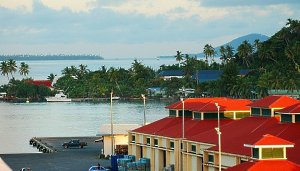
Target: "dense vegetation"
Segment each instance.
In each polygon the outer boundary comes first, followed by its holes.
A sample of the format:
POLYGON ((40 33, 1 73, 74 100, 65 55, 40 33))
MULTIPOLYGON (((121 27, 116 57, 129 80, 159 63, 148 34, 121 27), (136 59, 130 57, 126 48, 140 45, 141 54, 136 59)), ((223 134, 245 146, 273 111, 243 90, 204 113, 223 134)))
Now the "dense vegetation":
MULTIPOLYGON (((136 60, 133 61, 131 68, 127 70, 122 68, 108 68, 103 67, 96 71, 89 71, 85 65, 81 65, 77 67, 73 66, 68 67, 62 70, 63 76, 59 78, 55 85, 56 88, 64 90, 70 97, 87 97, 91 98, 104 97, 109 97, 112 90, 115 95, 123 97, 140 97, 141 94, 145 94, 148 87, 159 87, 165 90, 166 97, 175 96, 180 87, 195 88, 195 96, 200 96, 206 94, 213 96, 225 96, 243 98, 255 98, 268 95, 268 90, 300 90, 300 22, 297 20, 288 19, 286 26, 265 42, 259 42, 257 39, 252 45, 246 40, 238 47, 236 51, 229 45, 220 48, 220 58, 223 63, 216 63, 214 58, 217 52, 210 44, 206 44, 203 49, 205 56, 205 60, 199 60, 195 57, 190 56, 177 51, 175 58, 178 63, 170 66, 162 65, 158 71, 144 65, 136 60), (217 69, 224 70, 220 80, 202 83, 198 83, 194 78, 195 74, 198 70, 209 70, 211 69, 217 69), (181 79, 177 78, 166 80, 159 78, 158 73, 164 70, 182 70, 185 76, 181 79), (250 71, 246 76, 242 77, 238 76, 239 69, 249 69, 250 71)), ((5 61, 1 63, 0 70, 3 76, 12 77, 10 84, 1 87, 0 91, 5 91, 18 97, 35 96, 42 97, 50 93, 44 91, 22 85, 21 81, 13 80, 13 74, 16 70, 9 69, 9 61, 5 61), (35 89, 35 93, 18 93, 20 88, 31 89, 35 89), (14 85, 14 91, 11 90, 14 85)), ((55 76, 51 73, 47 79, 53 80, 55 76)), ((24 76, 26 72, 20 71, 24 76)))

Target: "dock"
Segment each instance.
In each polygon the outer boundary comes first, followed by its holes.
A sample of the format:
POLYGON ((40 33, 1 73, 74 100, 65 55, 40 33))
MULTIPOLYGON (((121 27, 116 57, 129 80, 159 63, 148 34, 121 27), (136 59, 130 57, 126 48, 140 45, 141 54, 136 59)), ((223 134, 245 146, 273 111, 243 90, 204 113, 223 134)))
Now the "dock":
POLYGON ((111 167, 110 160, 100 159, 101 149, 103 149, 103 141, 96 141, 102 138, 98 136, 92 136, 90 137, 34 137, 30 139, 28 145, 38 149, 39 152, 32 153, 16 154, 0 154, 0 156, 5 163, 13 170, 19 170, 22 168, 29 168, 32 170, 55 171, 63 171, 84 170, 88 170, 89 167, 97 165, 98 163, 102 166, 109 168, 111 167), (78 139, 81 141, 87 142, 88 145, 82 148, 71 148, 65 149, 62 145, 63 142, 67 142, 72 139, 78 139), (49 150, 44 153, 44 149, 49 150), (43 150, 39 150, 39 148, 43 148, 43 150), (34 142, 37 145, 33 146, 34 142), (41 147, 37 148, 38 144, 41 147), (30 145, 30 141, 33 143, 30 145))
POLYGON ((56 151, 57 150, 53 149, 53 147, 49 145, 45 142, 44 141, 43 143, 41 138, 34 137, 30 139, 29 144, 32 145, 32 146, 37 148, 40 152, 47 153, 52 153, 56 151))

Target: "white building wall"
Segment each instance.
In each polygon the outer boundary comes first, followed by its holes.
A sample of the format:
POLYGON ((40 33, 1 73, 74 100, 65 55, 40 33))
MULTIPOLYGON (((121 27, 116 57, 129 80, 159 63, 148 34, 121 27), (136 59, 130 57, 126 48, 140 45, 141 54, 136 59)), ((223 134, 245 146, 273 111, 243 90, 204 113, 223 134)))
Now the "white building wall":
POLYGON ((175 156, 173 151, 171 152, 170 153, 170 164, 175 164, 175 156))
POLYGON ((196 170, 195 171, 197 170, 197 157, 196 156, 192 156, 191 158, 191 162, 192 170, 196 170))
POLYGON ((155 151, 155 156, 154 154, 155 158, 154 156, 155 160, 155 170, 158 171, 159 171, 159 162, 161 159, 159 157, 159 152, 156 148, 154 151, 155 151))
POLYGON ((162 141, 162 147, 165 147, 166 149, 167 145, 167 140, 163 138, 162 141))
POLYGON ((236 158, 232 156, 224 155, 221 156, 222 160, 222 165, 232 167, 230 166, 235 166, 236 164, 236 158))
POLYGON ((137 146, 136 145, 132 145, 132 154, 136 155, 136 150, 137 146))
POLYGON ((201 144, 200 147, 200 154, 204 155, 203 154, 203 150, 205 150, 212 147, 211 145, 205 145, 201 144))
POLYGON ((143 144, 143 135, 139 135, 139 143, 143 144))
POLYGON ((216 170, 212 167, 208 167, 208 171, 214 171, 216 170))
POLYGON ((151 148, 147 147, 149 148, 146 148, 146 156, 144 157, 148 158, 151 158, 151 148))

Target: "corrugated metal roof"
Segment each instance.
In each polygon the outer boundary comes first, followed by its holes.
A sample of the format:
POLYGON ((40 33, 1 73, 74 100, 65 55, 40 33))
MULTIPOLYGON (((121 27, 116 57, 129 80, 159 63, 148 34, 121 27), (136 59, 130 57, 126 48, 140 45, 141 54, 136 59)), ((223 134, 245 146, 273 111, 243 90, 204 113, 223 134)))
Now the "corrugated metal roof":
POLYGON ((254 107, 274 108, 284 108, 290 106, 294 104, 299 103, 299 101, 295 99, 288 96, 284 96, 272 95, 273 96, 268 96, 264 98, 257 100, 250 104, 249 105, 249 106, 254 107))
POLYGON ((287 160, 262 160, 258 161, 251 161, 243 163, 240 164, 230 168, 226 169, 226 171, 296 171, 300 170, 300 165, 297 164, 287 160))
POLYGON ((297 103, 288 107, 282 109, 278 111, 276 111, 277 113, 292 114, 300 114, 300 102, 298 103, 297 103))

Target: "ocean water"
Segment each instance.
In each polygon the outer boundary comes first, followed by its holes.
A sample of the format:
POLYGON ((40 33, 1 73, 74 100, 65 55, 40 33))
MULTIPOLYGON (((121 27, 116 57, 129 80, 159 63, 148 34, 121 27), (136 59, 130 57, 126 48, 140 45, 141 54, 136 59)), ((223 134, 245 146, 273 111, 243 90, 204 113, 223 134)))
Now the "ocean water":
MULTIPOLYGON (((55 137, 88 136, 94 136, 99 133, 99 127, 103 124, 110 124, 110 102, 92 103, 87 103, 83 102, 79 103, 72 102, 50 103, 10 103, 0 102, 0 154, 23 153, 31 153, 38 152, 38 150, 29 145, 29 140, 33 137, 55 137)), ((113 124, 142 124, 143 120, 144 108, 142 99, 133 102, 115 101, 113 103, 113 124)), ((168 104, 167 103, 150 100, 146 102, 146 118, 147 122, 152 122, 167 116, 168 112, 164 107, 168 104)))
MULTIPOLYGON (((110 105, 108 102, 94 103, 77 103, 73 102, 61 103, 10 103, 0 102, 0 154, 17 153, 26 153, 39 152, 28 144, 30 138, 35 137, 86 136, 95 136, 98 132, 99 127, 103 124, 110 124, 110 105)), ((85 65, 92 71, 97 70, 103 66, 107 68, 113 67, 117 68, 121 67, 126 69, 130 68, 134 59, 106 59, 102 60, 58 60, 36 61, 24 61, 30 66, 30 72, 28 76, 34 79, 47 79, 47 76, 51 73, 61 76, 61 70, 69 66, 73 65, 77 67, 81 64, 85 65)), ((113 105, 113 117, 114 123, 133 123, 142 124, 144 109, 142 100, 131 102, 115 101, 113 105)), ((153 101, 147 101, 146 110, 147 122, 151 122, 167 116, 167 110, 164 108, 167 104, 163 102, 153 101)), ((157 69, 163 64, 167 65, 177 63, 174 59, 162 59, 158 60, 154 58, 152 59, 139 59, 138 61, 147 66, 157 69)), ((0 75, 0 85, 8 83, 7 77, 0 75)), ((23 78, 17 73, 15 73, 15 78, 19 79, 23 78)), ((18 66, 21 61, 17 61, 18 66)))
MULTIPOLYGON (((44 80, 52 73, 55 75, 59 76, 61 75, 61 71, 66 67, 71 67, 69 66, 73 65, 77 68, 80 64, 87 65, 87 68, 92 71, 98 70, 103 66, 104 66, 108 69, 111 67, 119 68, 121 67, 127 69, 131 67, 134 60, 135 59, 106 59, 102 60, 40 60, 24 61, 25 63, 29 65, 29 74, 25 77, 32 77, 33 79, 40 80, 44 80)), ((147 58, 145 59, 137 59, 139 63, 140 62, 146 66, 148 66, 156 70, 163 64, 168 65, 177 63, 178 62, 174 59, 161 59, 157 60, 156 58, 147 58)), ((6 76, 0 75, 0 85, 7 84, 8 80, 6 76)), ((16 79, 22 79, 23 77, 17 72, 13 74, 16 79)), ((22 61, 17 61, 17 65, 19 66, 22 61)))

